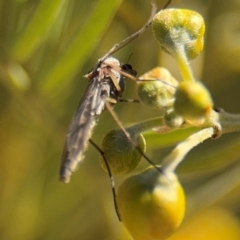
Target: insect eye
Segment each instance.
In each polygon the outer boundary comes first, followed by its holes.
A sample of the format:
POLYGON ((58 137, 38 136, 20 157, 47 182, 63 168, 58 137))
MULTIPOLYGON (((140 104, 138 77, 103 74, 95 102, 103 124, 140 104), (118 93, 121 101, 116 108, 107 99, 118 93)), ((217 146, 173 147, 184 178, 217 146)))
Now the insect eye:
POLYGON ((138 75, 137 74, 137 73, 132 67, 130 64, 126 63, 127 64, 124 64, 121 66, 122 70, 123 70, 128 73, 134 76, 138 75))

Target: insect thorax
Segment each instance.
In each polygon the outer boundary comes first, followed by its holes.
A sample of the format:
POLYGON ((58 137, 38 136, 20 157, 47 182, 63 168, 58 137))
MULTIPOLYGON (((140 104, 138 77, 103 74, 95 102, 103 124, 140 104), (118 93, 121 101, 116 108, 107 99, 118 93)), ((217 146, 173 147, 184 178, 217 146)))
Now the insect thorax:
POLYGON ((104 73, 107 74, 104 76, 105 78, 106 83, 109 85, 110 89, 109 96, 117 101, 118 101, 118 98, 121 97, 125 87, 125 83, 124 78, 120 72, 116 69, 121 69, 121 67, 120 63, 117 59, 112 57, 108 57, 107 60, 106 58, 102 64, 102 65, 106 65, 110 67, 105 68, 108 70, 104 73))

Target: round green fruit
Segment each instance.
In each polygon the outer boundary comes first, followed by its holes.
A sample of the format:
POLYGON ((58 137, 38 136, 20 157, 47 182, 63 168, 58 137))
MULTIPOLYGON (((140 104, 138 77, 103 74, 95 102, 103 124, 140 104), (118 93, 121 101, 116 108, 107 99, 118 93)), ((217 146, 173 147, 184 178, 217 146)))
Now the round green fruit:
MULTIPOLYGON (((129 136, 135 144, 140 150, 140 152, 126 136, 124 132, 120 129, 113 129, 108 132, 105 136, 102 141, 102 149, 104 153, 104 156, 108 164, 113 175, 120 175, 128 173, 134 170, 139 163, 142 157, 142 153, 144 153, 146 149, 146 145, 144 137, 140 134, 136 134, 132 132, 129 132, 129 136)), ((107 171, 106 165, 101 155, 100 159, 100 163, 103 169, 107 171)))
POLYGON ((120 216, 123 223, 135 240, 159 240, 164 239, 176 230, 182 221, 185 211, 185 195, 183 189, 174 173, 169 173, 167 176, 152 167, 139 174, 128 178, 119 188, 117 196, 117 205, 120 216))

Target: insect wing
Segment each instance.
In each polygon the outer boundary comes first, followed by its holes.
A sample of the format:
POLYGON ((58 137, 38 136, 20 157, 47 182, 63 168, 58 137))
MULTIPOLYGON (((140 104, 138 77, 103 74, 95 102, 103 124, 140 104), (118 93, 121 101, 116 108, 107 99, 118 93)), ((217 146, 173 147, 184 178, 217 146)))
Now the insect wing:
POLYGON ((109 91, 107 84, 101 84, 97 76, 91 79, 83 97, 79 104, 79 105, 70 125, 68 134, 67 135, 63 153, 62 156, 62 161, 60 171, 60 180, 64 182, 69 182, 71 177, 72 173, 83 159, 84 155, 83 155, 87 147, 89 138, 91 137, 92 131, 97 121, 98 117, 104 109, 105 103, 105 96, 103 95, 108 95, 109 91))

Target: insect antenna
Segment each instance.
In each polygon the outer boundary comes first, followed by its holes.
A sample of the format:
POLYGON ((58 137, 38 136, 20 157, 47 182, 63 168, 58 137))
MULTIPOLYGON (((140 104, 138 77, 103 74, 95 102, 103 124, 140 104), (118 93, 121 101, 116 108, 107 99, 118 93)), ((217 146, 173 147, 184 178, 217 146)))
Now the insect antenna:
POLYGON ((128 64, 130 60, 133 55, 133 54, 132 52, 129 56, 127 61, 126 64, 128 64))

